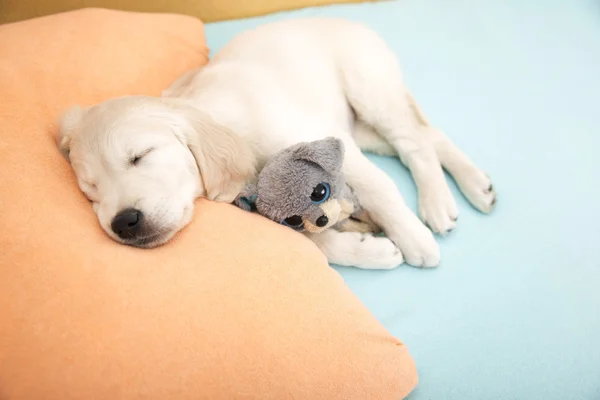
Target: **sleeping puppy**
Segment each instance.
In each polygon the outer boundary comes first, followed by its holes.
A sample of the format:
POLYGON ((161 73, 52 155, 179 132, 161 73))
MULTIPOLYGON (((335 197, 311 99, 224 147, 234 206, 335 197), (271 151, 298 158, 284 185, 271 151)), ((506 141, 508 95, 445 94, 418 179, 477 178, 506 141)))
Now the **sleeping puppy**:
POLYGON ((310 236, 332 263, 370 268, 394 268, 403 262, 422 267, 437 266, 440 260, 439 248, 431 231, 445 235, 455 227, 458 211, 444 176, 443 167, 451 174, 470 203, 483 212, 492 211, 496 196, 488 176, 477 168, 442 132, 430 125, 404 84, 398 63, 393 53, 374 32, 357 23, 341 20, 316 18, 291 20, 265 25, 237 36, 203 68, 189 72, 176 81, 159 98, 139 96, 118 98, 85 109, 74 107, 64 114, 57 138, 60 149, 71 162, 81 189, 92 202, 102 228, 117 242, 140 247, 154 247, 166 242, 190 221, 195 199, 202 196, 221 202, 232 202, 246 184, 273 154, 296 143, 321 139, 331 136, 341 139, 346 149, 343 170, 347 181, 374 222, 383 229, 387 237, 331 230, 310 236), (420 221, 407 207, 393 181, 362 154, 361 150, 399 157, 412 173, 418 189, 420 221))
POLYGON ((110 237, 122 243, 139 247, 154 247, 166 242, 189 222, 193 212, 194 200, 200 196, 208 196, 211 200, 231 202, 241 189, 246 178, 254 173, 254 157, 249 148, 239 136, 213 122, 210 117, 180 101, 139 97, 125 97, 111 100, 88 109, 72 108, 62 117, 59 133, 59 147, 74 169, 80 188, 92 202, 101 226, 110 237))

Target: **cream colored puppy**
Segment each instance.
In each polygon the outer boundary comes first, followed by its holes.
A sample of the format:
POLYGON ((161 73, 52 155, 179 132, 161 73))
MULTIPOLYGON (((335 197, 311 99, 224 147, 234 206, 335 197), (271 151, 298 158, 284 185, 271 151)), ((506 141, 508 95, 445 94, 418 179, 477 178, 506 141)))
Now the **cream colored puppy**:
POLYGON ((429 124, 406 88, 395 56, 378 35, 360 24, 342 20, 316 18, 281 21, 242 33, 221 50, 206 67, 185 74, 166 90, 161 98, 129 97, 114 99, 87 109, 73 108, 65 114, 58 137, 59 147, 71 162, 81 189, 92 202, 102 227, 116 241, 140 247, 153 247, 166 242, 190 221, 195 199, 201 196, 230 203, 246 183, 274 152, 296 143, 332 136, 342 138, 346 148, 344 171, 348 182, 375 223, 385 231, 387 237, 331 230, 310 236, 332 263, 369 268, 394 268, 404 261, 415 266, 429 267, 438 265, 440 258, 439 248, 431 232, 407 207, 393 181, 362 154, 361 150, 397 155, 410 170, 418 188, 420 218, 435 232, 445 234, 455 227, 458 211, 443 174, 442 166, 452 175, 470 202, 481 211, 489 213, 496 201, 489 177, 472 164, 444 134, 429 124))

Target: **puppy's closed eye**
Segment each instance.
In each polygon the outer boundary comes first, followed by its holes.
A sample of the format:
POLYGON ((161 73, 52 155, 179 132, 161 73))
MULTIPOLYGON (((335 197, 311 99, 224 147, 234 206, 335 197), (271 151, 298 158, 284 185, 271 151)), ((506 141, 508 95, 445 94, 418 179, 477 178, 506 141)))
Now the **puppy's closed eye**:
POLYGON ((145 150, 144 151, 137 154, 130 158, 129 161, 130 165, 135 166, 141 161, 141 159, 150 153, 154 150, 154 148, 150 148, 145 150))

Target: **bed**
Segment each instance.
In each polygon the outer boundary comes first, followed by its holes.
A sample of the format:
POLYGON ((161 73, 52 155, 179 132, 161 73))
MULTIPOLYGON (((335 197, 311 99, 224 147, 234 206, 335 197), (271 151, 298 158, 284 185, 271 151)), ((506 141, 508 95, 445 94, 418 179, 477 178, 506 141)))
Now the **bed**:
MULTIPOLYGON (((410 400, 493 399, 600 399, 600 260, 596 254, 600 241, 600 171, 595 150, 600 146, 600 6, 591 0, 553 1, 488 0, 484 1, 406 0, 321 7, 234 21, 207 24, 206 35, 213 55, 238 32, 272 21, 305 16, 343 17, 363 22, 379 32, 399 56, 408 85, 433 123, 444 130, 478 165, 490 174, 499 193, 498 207, 489 217, 473 210, 452 184, 460 209, 459 227, 447 237, 441 238, 442 264, 438 269, 424 270, 404 266, 392 271, 367 271, 335 266, 349 286, 387 328, 405 341, 416 361, 420 381, 410 400)), ((416 190, 405 168, 396 159, 370 156, 380 167, 393 176, 408 203, 415 209, 416 190)))

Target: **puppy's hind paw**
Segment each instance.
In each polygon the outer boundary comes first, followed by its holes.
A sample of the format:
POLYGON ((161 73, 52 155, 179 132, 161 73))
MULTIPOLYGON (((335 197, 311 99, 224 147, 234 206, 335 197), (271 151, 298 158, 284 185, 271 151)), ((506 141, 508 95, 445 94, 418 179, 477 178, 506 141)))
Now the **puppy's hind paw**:
POLYGON ((487 214, 491 212, 495 207, 497 200, 497 194, 489 176, 480 170, 472 169, 462 173, 459 183, 461 190, 473 206, 480 211, 487 214))
POLYGON ((443 235, 450 233, 456 226, 456 222, 458 218, 458 209, 455 200, 447 186, 439 188, 437 191, 429 193, 420 193, 419 198, 419 214, 423 222, 434 232, 443 235))

